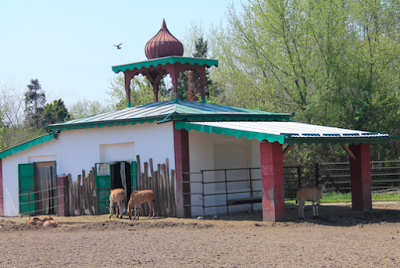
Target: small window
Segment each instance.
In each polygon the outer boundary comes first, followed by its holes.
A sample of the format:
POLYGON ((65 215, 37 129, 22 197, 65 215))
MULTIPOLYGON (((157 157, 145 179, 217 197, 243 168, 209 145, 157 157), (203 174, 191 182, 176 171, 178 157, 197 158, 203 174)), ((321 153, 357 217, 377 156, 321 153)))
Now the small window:
POLYGON ((97 167, 97 175, 100 176, 106 176, 110 175, 110 164, 106 164, 102 163, 103 164, 98 164, 97 167))

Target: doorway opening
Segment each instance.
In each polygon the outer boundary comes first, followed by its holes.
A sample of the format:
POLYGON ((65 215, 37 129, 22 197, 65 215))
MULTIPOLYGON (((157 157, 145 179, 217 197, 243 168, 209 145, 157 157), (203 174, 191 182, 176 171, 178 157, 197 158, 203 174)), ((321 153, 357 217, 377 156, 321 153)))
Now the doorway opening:
POLYGON ((18 165, 18 176, 19 198, 19 213, 26 215, 42 215, 57 214, 57 198, 56 165, 56 161, 51 161, 49 162, 37 162, 18 165))
POLYGON ((57 194, 55 172, 55 162, 45 162, 43 163, 35 163, 35 184, 36 191, 35 195, 36 205, 35 209, 37 215, 45 215, 56 214, 56 200, 57 194))
POLYGON ((118 188, 124 189, 125 193, 125 205, 129 201, 130 195, 132 191, 136 190, 136 162, 132 161, 113 161, 115 162, 101 163, 95 163, 95 178, 97 193, 96 192, 97 200, 97 204, 96 213, 101 214, 109 213, 109 198, 111 190, 118 188))
POLYGON ((110 162, 111 176, 111 190, 119 188, 124 189, 125 193, 125 206, 129 200, 132 190, 132 174, 131 167, 132 163, 128 162, 112 162, 111 164, 110 162))

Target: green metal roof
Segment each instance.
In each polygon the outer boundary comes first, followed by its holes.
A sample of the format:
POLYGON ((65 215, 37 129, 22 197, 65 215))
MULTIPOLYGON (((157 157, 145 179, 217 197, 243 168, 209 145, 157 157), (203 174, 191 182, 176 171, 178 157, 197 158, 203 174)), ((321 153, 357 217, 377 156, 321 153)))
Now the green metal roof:
POLYGON ((175 127, 178 129, 194 130, 198 132, 204 131, 206 133, 224 134, 228 136, 245 137, 248 139, 256 139, 260 141, 277 142, 290 145, 297 144, 351 144, 387 142, 389 138, 388 134, 372 132, 361 131, 307 124, 296 122, 279 121, 257 122, 233 122, 229 121, 221 122, 182 122, 175 122, 175 127))
POLYGON ((121 71, 123 72, 127 70, 131 70, 144 68, 148 68, 151 66, 155 67, 159 65, 163 66, 167 64, 172 64, 179 63, 183 64, 188 63, 191 65, 197 64, 203 66, 209 67, 214 66, 218 67, 218 61, 216 60, 200 58, 185 57, 173 56, 158 58, 145 61, 127 64, 122 65, 112 66, 112 70, 116 73, 121 71))
POLYGON ((24 150, 29 149, 32 147, 36 147, 37 146, 53 139, 53 138, 57 138, 58 134, 54 133, 50 133, 39 137, 35 139, 31 140, 16 146, 4 151, 0 152, 0 158, 5 158, 8 156, 10 156, 24 150))
POLYGON ((166 102, 159 102, 126 108, 121 110, 109 112, 77 119, 62 123, 49 125, 45 128, 49 131, 66 130, 74 129, 124 125, 157 121, 161 122, 170 121, 173 119, 193 121, 228 121, 233 120, 256 121, 276 120, 280 121, 285 120, 290 120, 292 114, 288 113, 276 113, 249 109, 227 106, 187 101, 179 101, 176 104, 173 100, 166 102))

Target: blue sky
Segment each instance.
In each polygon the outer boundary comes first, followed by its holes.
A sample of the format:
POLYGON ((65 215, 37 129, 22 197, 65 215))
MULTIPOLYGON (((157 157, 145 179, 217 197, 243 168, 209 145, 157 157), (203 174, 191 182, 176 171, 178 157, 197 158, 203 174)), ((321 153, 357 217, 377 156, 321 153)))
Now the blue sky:
POLYGON ((31 79, 38 79, 49 101, 62 98, 68 107, 79 99, 96 100, 104 103, 108 97, 106 91, 112 78, 116 76, 111 70, 111 66, 146 60, 144 49, 146 43, 159 31, 164 17, 168 28, 175 37, 182 41, 192 22, 203 21, 203 28, 206 33, 210 26, 226 22, 226 13, 228 5, 232 3, 240 4, 239 0, 165 0, 141 1, 137 0, 125 1, 74 1, 27 1, 12 0, 0 2, 0 85, 11 84, 23 93, 31 79), (121 50, 117 50, 113 45, 123 43, 121 50))

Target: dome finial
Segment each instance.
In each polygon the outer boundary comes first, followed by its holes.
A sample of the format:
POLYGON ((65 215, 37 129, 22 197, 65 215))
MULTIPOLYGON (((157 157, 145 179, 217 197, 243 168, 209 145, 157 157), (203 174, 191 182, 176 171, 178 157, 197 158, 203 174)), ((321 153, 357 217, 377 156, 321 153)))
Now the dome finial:
POLYGON ((166 25, 164 18, 161 28, 157 34, 151 39, 147 43, 145 47, 145 54, 147 59, 151 59, 159 57, 176 56, 182 56, 184 51, 182 43, 171 34, 166 25))

